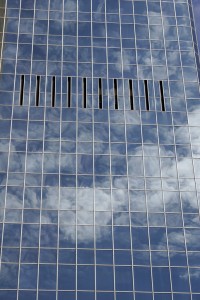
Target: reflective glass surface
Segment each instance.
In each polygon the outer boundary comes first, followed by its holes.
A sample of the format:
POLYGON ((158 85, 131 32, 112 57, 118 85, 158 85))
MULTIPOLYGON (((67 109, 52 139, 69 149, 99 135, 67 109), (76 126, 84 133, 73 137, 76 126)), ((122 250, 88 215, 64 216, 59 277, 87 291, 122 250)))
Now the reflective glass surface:
POLYGON ((200 133, 200 117, 199 66, 191 0, 1 0, 0 5, 0 35, 1 61, 0 88, 0 239, 1 246, 0 259, 0 300, 200 300, 200 133))

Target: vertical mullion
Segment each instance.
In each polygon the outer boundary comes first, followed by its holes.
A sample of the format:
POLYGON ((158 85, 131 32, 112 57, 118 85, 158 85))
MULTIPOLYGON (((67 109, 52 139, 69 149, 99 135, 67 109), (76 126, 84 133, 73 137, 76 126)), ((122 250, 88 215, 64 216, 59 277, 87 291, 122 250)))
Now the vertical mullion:
POLYGON ((36 106, 39 106, 40 96, 40 76, 37 76, 36 79, 36 106))
POLYGON ((148 85, 148 81, 146 80, 144 80, 145 92, 146 106, 146 110, 149 111, 149 100, 148 85))
POLYGON ((4 3, 0 6, 2 6, 2 12, 4 12, 0 15, 2 16, 0 16, 2 21, 0 30, 1 34, 0 39, 0 74, 1 72, 3 52, 4 40, 5 33, 6 19, 6 8, 7 4, 5 0, 4 3))
POLYGON ((24 75, 21 75, 20 91, 20 105, 22 106, 23 105, 24 97, 24 75))
POLYGON ((133 87, 132 80, 129 80, 129 88, 130 102, 131 110, 134 110, 133 93, 133 87))
POLYGON ((118 90, 117 83, 117 79, 114 79, 114 91, 115 105, 115 109, 118 109, 118 90))
POLYGON ((99 78, 99 108, 102 109, 103 107, 103 103, 102 88, 102 80, 103 79, 99 78))
POLYGON ((52 107, 55 107, 55 99, 56 87, 55 76, 53 76, 52 79, 52 107))
POLYGON ((160 88, 160 92, 161 106, 162 111, 163 111, 167 110, 165 108, 165 101, 164 97, 163 84, 161 80, 159 83, 160 88))

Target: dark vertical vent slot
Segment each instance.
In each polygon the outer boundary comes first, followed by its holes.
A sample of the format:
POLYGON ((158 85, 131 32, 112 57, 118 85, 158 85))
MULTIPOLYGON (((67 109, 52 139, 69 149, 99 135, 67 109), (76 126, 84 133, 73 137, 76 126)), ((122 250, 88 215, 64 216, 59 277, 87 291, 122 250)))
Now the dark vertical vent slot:
POLYGON ((24 97, 24 75, 21 76, 20 91, 20 105, 22 106, 23 105, 24 97))
POLYGON ((144 80, 145 91, 146 105, 146 110, 149 111, 149 100, 148 85, 148 81, 146 80, 144 80))
POLYGON ((40 96, 40 76, 37 76, 36 79, 36 106, 39 106, 40 96))
POLYGON ((71 107, 71 77, 68 77, 68 107, 71 107))
POLYGON ((133 95, 133 85, 132 80, 129 80, 129 88, 130 102, 131 110, 134 110, 134 106, 133 95))
POLYGON ((160 91, 161 103, 161 107, 162 111, 163 111, 167 110, 165 108, 165 102, 164 95, 163 84, 161 80, 159 83, 160 87, 160 91))
POLYGON ((55 107, 55 99, 56 87, 55 76, 53 76, 52 81, 52 107, 55 107))
POLYGON ((118 90, 117 83, 117 79, 114 79, 114 90, 115 104, 115 109, 118 109, 118 90))
POLYGON ((83 78, 83 108, 86 108, 87 106, 87 85, 86 78, 83 78))
POLYGON ((102 81, 100 77, 99 79, 99 108, 102 109, 103 107, 103 103, 102 88, 102 81))

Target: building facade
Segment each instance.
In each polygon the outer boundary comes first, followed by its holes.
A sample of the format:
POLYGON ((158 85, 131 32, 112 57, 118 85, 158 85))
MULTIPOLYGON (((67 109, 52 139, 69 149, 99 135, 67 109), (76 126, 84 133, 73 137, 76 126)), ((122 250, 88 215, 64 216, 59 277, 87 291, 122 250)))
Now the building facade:
POLYGON ((199 64, 192 10, 191 0, 0 0, 1 73, 0 78, 0 223, 1 250, 0 255, 0 300, 200 300, 200 294, 200 119, 199 64))

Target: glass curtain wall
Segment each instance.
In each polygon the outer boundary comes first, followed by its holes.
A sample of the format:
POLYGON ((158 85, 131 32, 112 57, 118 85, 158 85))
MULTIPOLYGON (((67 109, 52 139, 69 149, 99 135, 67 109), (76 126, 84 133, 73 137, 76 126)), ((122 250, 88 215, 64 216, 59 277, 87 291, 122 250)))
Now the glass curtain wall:
POLYGON ((191 4, 191 0, 7 0, 0 2, 0 37, 3 41, 0 81, 0 241, 1 245, 0 260, 0 300, 189 300, 200 300, 200 294, 200 133, 200 99, 196 43, 191 4))

